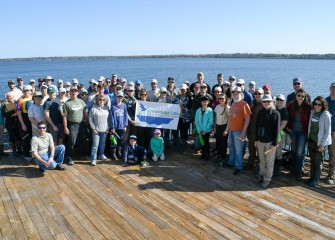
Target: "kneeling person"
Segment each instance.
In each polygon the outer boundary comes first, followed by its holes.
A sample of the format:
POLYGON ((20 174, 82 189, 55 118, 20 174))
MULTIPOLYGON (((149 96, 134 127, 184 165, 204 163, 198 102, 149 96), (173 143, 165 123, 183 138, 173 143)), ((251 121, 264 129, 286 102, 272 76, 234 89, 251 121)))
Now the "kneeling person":
POLYGON ((59 145, 55 147, 54 144, 53 138, 51 134, 46 132, 47 127, 45 122, 38 122, 38 135, 33 137, 31 143, 31 150, 34 160, 39 166, 42 171, 51 169, 64 170, 61 164, 63 163, 64 157, 65 149, 64 145, 59 145))
POLYGON ((145 148, 137 144, 137 138, 135 135, 131 135, 129 138, 129 142, 128 143, 125 147, 124 154, 124 162, 123 166, 127 166, 129 162, 130 163, 134 164, 135 163, 139 163, 142 161, 146 161, 146 158, 147 152, 145 148))

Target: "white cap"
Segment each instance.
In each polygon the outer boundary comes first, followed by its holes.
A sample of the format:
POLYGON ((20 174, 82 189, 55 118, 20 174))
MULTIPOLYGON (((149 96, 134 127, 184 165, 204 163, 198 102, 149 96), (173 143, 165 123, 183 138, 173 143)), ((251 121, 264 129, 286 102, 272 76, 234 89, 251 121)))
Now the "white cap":
POLYGON ((67 86, 71 86, 71 83, 70 82, 66 82, 65 86, 66 85, 67 86))
POLYGON ((66 89, 64 88, 59 88, 59 92, 66 92, 66 89))
POLYGON ((241 94, 242 90, 241 87, 233 87, 235 88, 231 91, 234 92, 240 92, 241 94))
POLYGON ((24 86, 23 90, 25 91, 26 90, 32 90, 32 86, 31 85, 28 85, 24 86))
POLYGON ((151 83, 157 83, 159 82, 155 79, 153 79, 152 78, 151 83))
POLYGON ((74 78, 72 81, 73 84, 76 84, 74 83, 78 84, 79 83, 78 79, 74 78))
POLYGON ((238 79, 236 82, 236 84, 245 84, 245 80, 243 79, 238 79))
POLYGON ((28 82, 31 83, 35 83, 35 81, 36 80, 32 79, 28 82))
POLYGON ((60 79, 59 78, 58 83, 63 83, 63 81, 64 80, 60 79))
POLYGON ((167 89, 165 87, 161 87, 160 90, 160 92, 167 92, 167 89))
POLYGON ((187 89, 187 85, 185 84, 181 84, 180 90, 181 89, 187 90, 185 89, 187 89))

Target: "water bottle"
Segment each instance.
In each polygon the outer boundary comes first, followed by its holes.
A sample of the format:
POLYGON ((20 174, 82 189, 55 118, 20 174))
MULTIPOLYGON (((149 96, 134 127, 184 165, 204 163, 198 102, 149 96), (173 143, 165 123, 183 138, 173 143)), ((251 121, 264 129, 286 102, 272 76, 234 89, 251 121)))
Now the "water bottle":
POLYGON ((205 144, 203 137, 200 135, 199 136, 199 141, 201 146, 204 146, 205 144))
POLYGON ((197 131, 195 127, 192 131, 192 137, 195 137, 197 135, 197 131))
POLYGON ((115 136, 112 134, 110 137, 110 138, 112 145, 117 145, 117 141, 115 136))

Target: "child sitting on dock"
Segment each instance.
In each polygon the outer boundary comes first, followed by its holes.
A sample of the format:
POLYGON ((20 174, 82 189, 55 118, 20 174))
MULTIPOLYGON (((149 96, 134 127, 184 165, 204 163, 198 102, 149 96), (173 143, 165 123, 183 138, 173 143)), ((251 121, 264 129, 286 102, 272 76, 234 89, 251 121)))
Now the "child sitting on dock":
POLYGON ((157 161, 158 159, 163 160, 165 159, 164 150, 164 140, 161 136, 161 132, 159 129, 155 129, 154 131, 154 135, 151 139, 150 143, 150 147, 153 153, 152 161, 157 161))
POLYGON ((125 146, 124 153, 124 164, 121 166, 125 167, 129 165, 127 164, 133 164, 143 162, 141 161, 146 162, 146 160, 147 150, 143 147, 137 144, 137 138, 135 135, 131 135, 129 138, 128 144, 125 146))

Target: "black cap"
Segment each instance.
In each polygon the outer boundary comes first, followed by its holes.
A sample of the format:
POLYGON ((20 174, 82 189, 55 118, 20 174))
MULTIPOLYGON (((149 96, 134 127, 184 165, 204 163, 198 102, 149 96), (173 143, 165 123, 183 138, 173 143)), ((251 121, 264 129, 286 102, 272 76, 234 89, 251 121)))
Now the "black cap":
POLYGON ((170 80, 174 80, 174 78, 170 76, 169 78, 168 76, 168 82, 170 80))
POLYGON ((13 83, 15 84, 16 83, 12 80, 10 80, 9 79, 8 84, 13 83))

